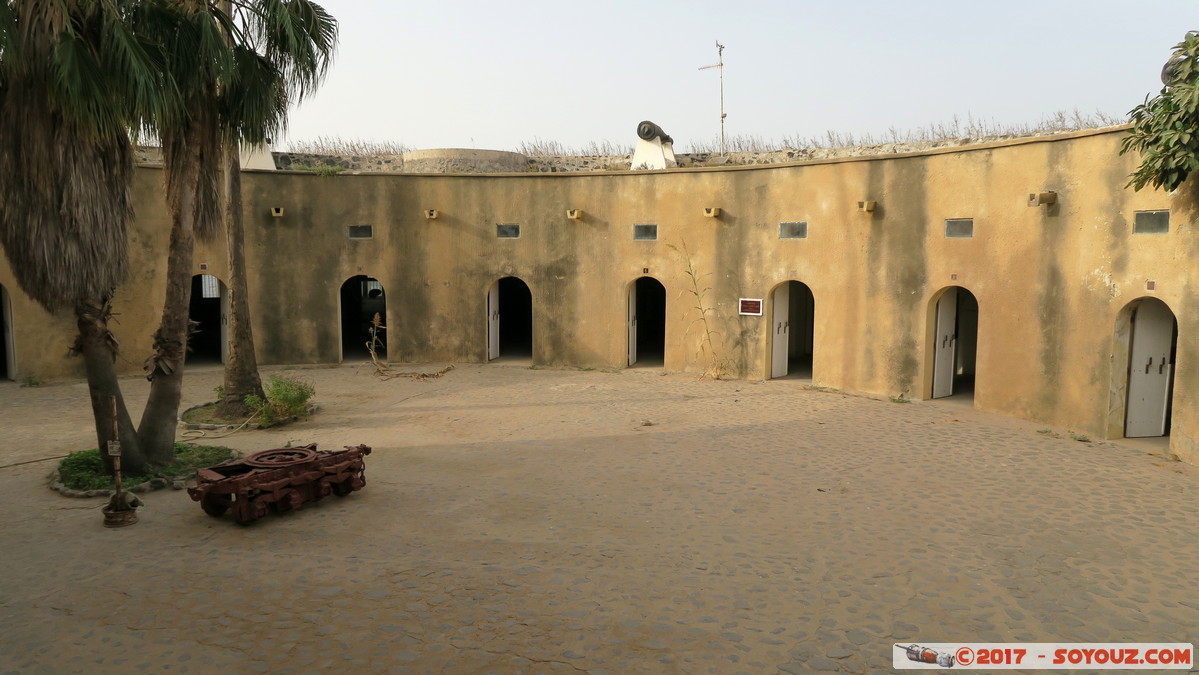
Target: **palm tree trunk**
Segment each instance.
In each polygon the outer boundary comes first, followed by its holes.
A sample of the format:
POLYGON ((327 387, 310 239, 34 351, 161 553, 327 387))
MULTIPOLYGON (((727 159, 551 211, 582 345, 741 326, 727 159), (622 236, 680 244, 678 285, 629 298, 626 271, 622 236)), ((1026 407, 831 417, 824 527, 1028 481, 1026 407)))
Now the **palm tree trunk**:
POLYGON ((116 396, 118 433, 116 439, 121 442, 122 472, 130 474, 144 474, 147 459, 140 448, 137 435, 120 390, 115 368, 115 359, 118 349, 116 339, 109 330, 108 323, 111 314, 109 302, 100 301, 80 301, 75 308, 79 333, 75 349, 83 358, 97 435, 98 447, 107 472, 112 474, 113 462, 106 450, 108 441, 114 440, 112 420, 112 398, 116 396))
POLYGON ((241 169, 237 143, 227 143, 226 150, 228 159, 226 191, 227 207, 226 218, 228 258, 230 273, 228 331, 228 350, 224 373, 223 396, 218 413, 226 418, 249 416, 251 411, 244 401, 247 396, 254 395, 265 398, 257 365, 248 300, 248 284, 245 260, 244 231, 240 174, 241 169))
POLYGON ((138 427, 138 438, 149 463, 153 465, 167 464, 173 461, 178 411, 182 395, 183 373, 190 325, 189 310, 194 252, 197 184, 200 169, 199 148, 184 149, 186 156, 173 159, 164 157, 167 164, 177 167, 178 174, 168 179, 178 182, 177 198, 169 198, 172 222, 167 264, 167 279, 163 313, 159 328, 154 335, 155 352, 146 362, 147 377, 151 382, 149 397, 138 427))

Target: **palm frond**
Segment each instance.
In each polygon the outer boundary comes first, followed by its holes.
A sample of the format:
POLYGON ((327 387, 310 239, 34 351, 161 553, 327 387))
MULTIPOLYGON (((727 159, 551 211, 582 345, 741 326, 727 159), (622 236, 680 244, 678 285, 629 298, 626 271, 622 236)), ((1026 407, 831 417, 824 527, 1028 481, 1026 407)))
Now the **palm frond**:
POLYGON ((48 109, 45 90, 21 80, 10 81, 0 100, 0 165, 22 167, 21 171, 0 171, 0 242, 22 289, 50 312, 72 309, 78 300, 106 298, 128 276, 127 223, 133 217, 130 189, 133 167, 132 147, 126 136, 97 137, 88 126, 73 123, 48 109))
POLYGON ((269 62, 277 65, 296 102, 305 99, 323 80, 336 48, 338 30, 336 20, 320 5, 310 0, 234 0, 247 18, 245 30, 249 45, 264 55, 269 62))
POLYGON ((223 139, 259 143, 283 130, 289 104, 308 96, 325 76, 337 43, 337 23, 322 6, 310 0, 229 0, 227 4, 211 0, 0 0, 0 166, 22 166, 22 172, 0 172, 0 241, 24 290, 50 310, 73 307, 80 298, 104 298, 123 280, 128 272, 126 226, 132 215, 129 196, 133 159, 129 130, 158 136, 162 140, 168 203, 175 214, 187 199, 196 236, 209 238, 221 227, 219 181, 224 166, 223 139))
MULTIPOLYGON (((21 171, 0 171, 0 241, 23 290, 51 312, 75 307, 77 301, 107 298, 128 274, 126 227, 133 214, 129 193, 134 158, 127 129, 137 124, 136 97, 129 97, 129 69, 143 68, 142 75, 153 79, 139 49, 126 49, 125 56, 115 56, 106 32, 124 19, 116 0, 77 2, 60 1, 0 3, 0 166, 21 167, 21 171)), ((146 91, 152 87, 144 81, 139 86, 146 91)))
POLYGON ((251 145, 267 142, 281 132, 289 105, 288 92, 280 72, 265 57, 254 50, 244 46, 235 46, 236 72, 221 98, 222 116, 227 137, 236 142, 251 145))

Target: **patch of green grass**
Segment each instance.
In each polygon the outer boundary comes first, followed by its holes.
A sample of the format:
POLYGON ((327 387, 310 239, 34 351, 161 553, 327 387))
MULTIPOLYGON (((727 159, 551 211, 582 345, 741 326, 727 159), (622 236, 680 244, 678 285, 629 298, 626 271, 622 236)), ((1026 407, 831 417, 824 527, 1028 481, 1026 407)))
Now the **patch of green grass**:
POLYGON ((313 385, 294 378, 271 375, 269 380, 264 386, 265 400, 255 395, 246 396, 245 404, 253 409, 258 417, 260 426, 267 427, 294 420, 308 413, 308 402, 315 393, 315 389, 313 385))
POLYGON ((321 165, 315 166, 298 164, 294 164, 290 167, 294 170, 304 171, 316 174, 316 175, 329 177, 338 175, 345 171, 345 167, 337 165, 321 165))
POLYGON ((1072 433, 1070 435, 1073 440, 1080 442, 1091 442, 1091 439, 1085 434, 1072 433))
POLYGON ((1045 429, 1038 429, 1037 432, 1038 434, 1047 435, 1051 434, 1052 430, 1048 428, 1043 428, 1045 429))
MULTIPOLYGON (((142 476, 122 476, 122 487, 131 487, 159 476, 173 477, 193 474, 197 469, 218 464, 233 458, 235 453, 231 448, 219 446, 197 446, 175 443, 175 461, 169 465, 152 468, 149 474, 142 476)), ((61 481, 66 487, 77 490, 95 490, 114 489, 115 485, 111 476, 105 474, 102 459, 98 448, 71 453, 61 461, 58 468, 61 481)))
POLYGON ((37 387, 41 386, 46 383, 33 375, 29 375, 23 379, 21 387, 37 387))
POLYGON ((890 402, 900 404, 906 404, 911 402, 910 399, 900 396, 890 396, 889 398, 890 402))

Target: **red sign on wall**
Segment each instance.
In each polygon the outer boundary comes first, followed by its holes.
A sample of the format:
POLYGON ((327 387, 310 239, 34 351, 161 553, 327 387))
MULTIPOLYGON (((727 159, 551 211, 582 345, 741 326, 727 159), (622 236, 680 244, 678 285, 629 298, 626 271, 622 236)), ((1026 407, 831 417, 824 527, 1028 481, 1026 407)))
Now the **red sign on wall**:
POLYGON ((762 299, 749 299, 743 298, 739 300, 739 315, 746 315, 761 316, 763 303, 762 299))

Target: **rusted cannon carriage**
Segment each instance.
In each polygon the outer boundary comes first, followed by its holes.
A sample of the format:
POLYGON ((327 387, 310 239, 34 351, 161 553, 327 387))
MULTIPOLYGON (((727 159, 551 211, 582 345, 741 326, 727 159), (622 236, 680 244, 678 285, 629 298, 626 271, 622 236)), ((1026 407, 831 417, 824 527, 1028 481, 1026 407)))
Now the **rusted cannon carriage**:
POLYGON ((282 512, 297 509, 307 502, 314 502, 330 494, 344 496, 365 486, 364 457, 372 451, 367 445, 347 446, 342 451, 318 451, 314 443, 306 446, 267 450, 236 460, 197 470, 197 486, 188 489, 188 493, 210 516, 219 517, 231 509, 235 521, 244 525, 252 522, 272 511, 282 512))

